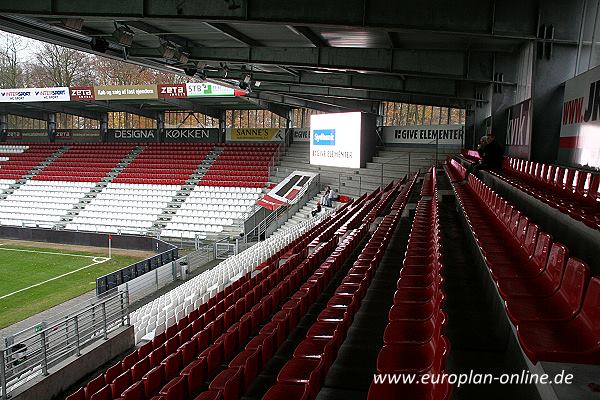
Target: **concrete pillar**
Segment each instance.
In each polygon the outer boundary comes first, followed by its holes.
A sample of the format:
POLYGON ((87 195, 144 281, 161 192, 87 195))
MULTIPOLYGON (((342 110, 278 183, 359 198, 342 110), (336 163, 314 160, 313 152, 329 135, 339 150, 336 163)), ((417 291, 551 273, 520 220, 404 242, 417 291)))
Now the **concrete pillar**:
POLYGON ((538 28, 539 38, 534 53, 532 88, 532 126, 531 159, 536 162, 553 163, 557 160, 562 116, 562 104, 564 97, 564 82, 574 77, 576 73, 576 66, 579 38, 585 0, 575 0, 567 2, 558 0, 549 0, 540 3, 538 28), (552 36, 560 41, 553 41, 552 36))
POLYGON ((0 142, 4 142, 7 140, 8 122, 8 114, 0 114, 0 142))
MULTIPOLYGON (((505 146, 508 129, 508 115, 510 107, 516 103, 516 85, 499 85, 493 85, 491 100, 492 130, 498 143, 505 146)), ((517 51, 513 53, 496 54, 494 64, 494 81, 517 82, 517 68, 520 64, 520 53, 517 51)))
POLYGON ((100 127, 100 139, 102 142, 106 142, 107 138, 108 122, 108 113, 103 113, 101 114, 100 127))
POLYGON ((225 141, 226 119, 227 112, 224 109, 220 114, 219 121, 219 142, 223 143, 225 141))
POLYGON ((157 112, 156 118, 156 122, 157 136, 159 142, 164 142, 165 116, 164 111, 159 111, 161 112, 157 112))
POLYGON ((293 111, 294 110, 290 109, 287 113, 286 126, 286 134, 284 137, 286 144, 286 146, 288 146, 292 143, 293 139, 293 135, 291 132, 292 127, 293 123, 293 111))
POLYGON ((48 113, 47 120, 47 130, 49 141, 53 143, 56 139, 56 113, 48 113))
POLYGON ((470 110, 466 113, 465 132, 465 147, 469 149, 476 148, 479 141, 482 136, 486 135, 489 128, 488 124, 491 125, 492 121, 492 85, 488 84, 486 85, 481 85, 476 88, 476 97, 480 100, 474 104, 472 110, 470 110))

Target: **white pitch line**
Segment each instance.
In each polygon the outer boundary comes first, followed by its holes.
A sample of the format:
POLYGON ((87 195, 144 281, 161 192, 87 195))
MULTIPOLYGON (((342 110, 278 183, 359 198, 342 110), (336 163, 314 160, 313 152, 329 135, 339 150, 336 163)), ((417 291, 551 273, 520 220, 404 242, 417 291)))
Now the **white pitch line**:
MULTIPOLYGON (((30 286, 25 288, 23 288, 11 293, 0 297, 0 300, 9 297, 13 295, 44 284, 64 277, 88 268, 105 262, 109 260, 108 257, 102 261, 93 263, 89 265, 83 267, 63 274, 47 280, 30 286)), ((101 256, 97 258, 102 258, 101 256)))
MULTIPOLYGON (((7 248, 0 248, 0 250, 9 251, 24 252, 33 253, 44 254, 57 255, 61 255, 75 257, 89 258, 93 259, 98 258, 103 258, 105 257, 100 257, 84 255, 65 253, 50 252, 34 250, 19 249, 7 248)), ((5 244, 0 244, 0 246, 3 245, 5 244)))

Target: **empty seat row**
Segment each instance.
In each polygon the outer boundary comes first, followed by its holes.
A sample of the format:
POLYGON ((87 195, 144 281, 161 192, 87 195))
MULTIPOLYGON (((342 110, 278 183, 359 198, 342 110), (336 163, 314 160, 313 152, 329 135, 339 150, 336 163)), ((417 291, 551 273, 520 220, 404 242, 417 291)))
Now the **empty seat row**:
MULTIPOLYGON (((600 360, 600 348, 598 344, 600 328, 600 277, 590 278, 590 272, 585 262, 569 256, 567 247, 559 243, 553 243, 551 236, 539 229, 538 225, 531 223, 528 218, 475 177, 470 175, 467 186, 455 186, 454 190, 465 214, 469 227, 498 290, 499 295, 503 298, 507 315, 516 329, 521 347, 532 362, 547 361, 598 364, 600 360)), ((450 162, 446 167, 450 175, 464 173, 462 165, 450 162)))
MULTIPOLYGON (((378 354, 376 368, 378 374, 391 376, 397 374, 415 374, 417 379, 426 374, 430 375, 444 373, 449 344, 443 333, 443 329, 446 323, 446 315, 442 308, 445 295, 443 289, 441 242, 435 183, 435 169, 427 173, 422 192, 433 198, 423 198, 418 203, 411 230, 391 309, 388 314, 388 322, 383 335, 383 345, 378 354)), ((443 400, 450 398, 450 388, 447 382, 438 382, 434 384, 377 382, 372 381, 368 395, 369 400, 404 398, 416 400, 425 399, 443 400)))
MULTIPOLYGON (((325 309, 317 317, 316 322, 309 327, 305 338, 295 349, 292 357, 278 373, 276 384, 270 388, 264 396, 262 400, 314 400, 324 382, 327 372, 333 363, 349 328, 365 294, 399 220, 400 214, 385 216, 352 266, 327 302, 325 309)), ((362 216, 360 226, 348 232, 346 238, 336 250, 316 272, 304 287, 318 287, 317 282, 324 277, 332 276, 339 270, 345 259, 343 255, 345 248, 352 248, 352 241, 361 241, 368 233, 370 225, 379 214, 362 216), (335 264, 337 256, 342 256, 341 263, 335 264)), ((398 195, 397 186, 391 186, 386 192, 392 196, 375 196, 375 204, 379 210, 384 210, 394 196, 398 195)), ((370 210, 372 203, 365 200, 364 205, 370 210)), ((406 191, 400 195, 406 203, 406 191)), ((321 294, 317 288, 316 295, 321 294)))
POLYGON ((32 169, 50 157, 58 147, 54 145, 35 145, 3 145, 0 149, 0 157, 3 157, 3 161, 0 161, 0 179, 6 179, 17 180, 28 174, 32 169))
MULTIPOLYGON (((266 261, 265 266, 261 271, 274 269, 284 277, 271 293, 272 304, 284 304, 280 307, 270 308, 273 315, 254 337, 247 341, 243 351, 233 357, 225 370, 217 374, 205 387, 206 391, 200 394, 197 398, 210 398, 215 395, 229 400, 239 398, 249 387, 262 368, 268 363, 285 339, 295 327, 310 305, 333 277, 335 270, 340 268, 344 260, 360 241, 358 231, 348 235, 345 241, 336 247, 337 238, 323 243, 306 259, 306 244, 311 241, 317 230, 303 239, 282 266, 276 257, 266 261), (291 293, 290 287, 301 287, 286 301, 287 293, 291 293), (325 264, 320 264, 318 260, 324 260, 330 252, 332 254, 325 260, 325 264), (315 271, 311 278, 306 279, 311 271, 315 271), (287 268, 297 266, 292 272, 287 268), (290 261, 295 259, 291 266, 290 261), (298 286, 305 281, 304 285, 298 286)), ((341 213, 338 218, 347 219, 352 213, 341 213)), ((362 229, 362 238, 368 230, 362 229)), ((210 370, 206 374, 211 377, 210 370)))
POLYGON ((491 172, 496 176, 526 193, 595 229, 600 229, 600 173, 539 163, 509 157, 505 157, 502 170, 491 172))

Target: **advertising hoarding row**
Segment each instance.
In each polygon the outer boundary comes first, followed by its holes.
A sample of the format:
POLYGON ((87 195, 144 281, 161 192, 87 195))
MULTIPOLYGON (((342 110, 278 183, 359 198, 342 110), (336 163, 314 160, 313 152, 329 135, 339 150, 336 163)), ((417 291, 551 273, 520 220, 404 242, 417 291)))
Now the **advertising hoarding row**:
POLYGON ((47 101, 51 102, 105 100, 124 100, 172 98, 217 97, 245 96, 246 92, 206 82, 202 83, 169 84, 149 85, 130 85, 96 86, 59 87, 39 88, 0 89, 0 102, 38 102, 47 101))
MULTIPOLYGON (((176 128, 174 129, 168 128, 163 130, 163 142, 192 143, 215 143, 219 142, 219 128, 176 128)), ((159 141, 160 137, 158 129, 107 129, 106 141, 111 142, 148 142, 159 141)))
POLYGON ((464 139, 464 126, 459 124, 448 124, 444 125, 418 125, 396 126, 383 126, 383 141, 387 144, 437 145, 450 146, 462 146, 464 139))

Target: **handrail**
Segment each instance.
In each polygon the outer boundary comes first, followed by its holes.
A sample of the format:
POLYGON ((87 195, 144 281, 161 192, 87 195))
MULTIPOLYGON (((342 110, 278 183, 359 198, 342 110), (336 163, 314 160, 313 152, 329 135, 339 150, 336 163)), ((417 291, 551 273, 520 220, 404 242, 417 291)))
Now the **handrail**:
POLYGON ((80 356, 83 349, 99 341, 108 339, 110 333, 130 324, 128 294, 126 290, 114 292, 96 303, 84 307, 75 314, 53 322, 46 326, 35 326, 23 331, 27 336, 14 340, 15 336, 6 339, 0 350, 0 399, 5 400, 10 397, 10 392, 26 382, 34 376, 47 376, 50 369, 71 356, 80 356))

